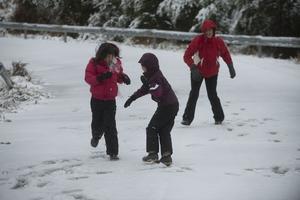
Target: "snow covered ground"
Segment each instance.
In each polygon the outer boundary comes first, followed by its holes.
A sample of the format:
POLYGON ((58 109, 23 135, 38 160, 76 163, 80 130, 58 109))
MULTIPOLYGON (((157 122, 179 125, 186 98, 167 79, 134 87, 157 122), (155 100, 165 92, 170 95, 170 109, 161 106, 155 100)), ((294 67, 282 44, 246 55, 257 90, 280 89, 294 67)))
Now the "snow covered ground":
POLYGON ((29 63, 27 67, 32 73, 34 79, 42 82, 45 90, 51 93, 54 98, 43 100, 39 104, 22 106, 18 113, 4 114, 12 122, 0 122, 0 200, 42 200, 46 199, 119 200, 164 200, 185 199, 196 200, 200 199, 211 200, 227 199, 246 200, 300 200, 300 132, 298 126, 300 119, 300 66, 292 61, 241 55, 234 55, 233 58, 237 73, 236 79, 231 80, 226 66, 222 63, 219 79, 218 89, 226 117, 224 124, 220 126, 214 126, 209 103, 203 86, 201 90, 194 123, 189 127, 183 127, 180 122, 190 88, 188 70, 182 60, 183 50, 175 52, 132 47, 120 44, 125 71, 132 77, 132 86, 120 86, 120 92, 117 102, 117 124, 119 133, 120 161, 109 161, 105 154, 105 145, 103 139, 97 149, 90 148, 90 127, 91 115, 89 105, 90 96, 88 87, 83 80, 85 67, 89 59, 95 52, 96 42, 69 42, 12 38, 0 38, 0 61, 9 66, 13 60, 29 63), (149 51, 155 53, 159 58, 162 70, 172 85, 180 101, 180 110, 172 133, 174 152, 174 166, 166 167, 160 164, 150 165, 143 164, 141 159, 145 152, 145 128, 156 107, 155 103, 151 101, 149 96, 136 101, 127 109, 122 108, 126 98, 139 87, 141 70, 137 61, 142 54, 149 51))

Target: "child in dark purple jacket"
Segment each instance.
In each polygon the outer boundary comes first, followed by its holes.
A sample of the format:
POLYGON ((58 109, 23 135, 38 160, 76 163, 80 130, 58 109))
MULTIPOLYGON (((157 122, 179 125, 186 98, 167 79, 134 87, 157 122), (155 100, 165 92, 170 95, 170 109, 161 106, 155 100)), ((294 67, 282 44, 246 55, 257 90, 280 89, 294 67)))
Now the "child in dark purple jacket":
POLYGON ((142 158, 144 162, 161 162, 169 167, 172 163, 172 159, 171 156, 173 152, 172 147, 171 135, 170 134, 174 124, 174 120, 177 114, 179 107, 178 99, 177 98, 169 83, 163 75, 159 68, 159 63, 157 58, 154 54, 150 53, 145 53, 139 61, 141 65, 144 72, 141 78, 143 84, 125 103, 124 108, 128 107, 133 101, 145 95, 150 93, 153 100, 158 103, 157 109, 149 123, 146 129, 146 148, 148 155, 142 158), (159 141, 161 148, 161 159, 158 161, 159 141))

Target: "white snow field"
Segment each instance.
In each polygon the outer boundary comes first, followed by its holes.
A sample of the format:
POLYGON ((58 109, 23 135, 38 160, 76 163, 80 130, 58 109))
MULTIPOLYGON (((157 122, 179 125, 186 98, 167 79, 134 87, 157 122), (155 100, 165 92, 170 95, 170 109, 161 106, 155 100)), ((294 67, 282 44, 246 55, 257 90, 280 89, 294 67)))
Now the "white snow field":
POLYGON ((42 100, 38 104, 22 105, 17 113, 5 113, 5 117, 12 122, 0 122, 0 200, 67 200, 71 199, 90 200, 216 200, 224 199, 231 200, 300 200, 300 109, 300 65, 293 61, 242 55, 232 55, 237 74, 235 79, 230 79, 227 67, 222 60, 218 83, 218 93, 222 103, 226 117, 223 125, 218 126, 214 125, 211 109, 203 83, 198 101, 195 120, 190 127, 184 127, 180 123, 190 89, 189 71, 182 59, 183 51, 159 50, 120 45, 124 69, 132 79, 132 85, 119 87, 120 93, 117 99, 117 126, 119 134, 120 161, 110 161, 105 154, 105 144, 103 139, 96 149, 90 147, 90 130, 91 114, 89 104, 90 98, 89 87, 84 81, 84 71, 89 58, 94 55, 98 42, 89 42, 71 41, 67 43, 56 40, 10 38, 0 38, 0 60, 8 68, 13 60, 28 63, 27 67, 36 81, 41 81, 45 91, 50 92, 53 98, 42 100), (166 167, 161 164, 144 164, 141 159, 145 154, 145 129, 156 108, 156 104, 147 96, 137 100, 127 110, 123 106, 124 102, 141 84, 139 78, 142 71, 137 61, 144 52, 153 52, 158 56, 162 70, 174 89, 180 101, 180 108, 172 134, 174 153, 173 158, 174 164, 170 167, 166 167))

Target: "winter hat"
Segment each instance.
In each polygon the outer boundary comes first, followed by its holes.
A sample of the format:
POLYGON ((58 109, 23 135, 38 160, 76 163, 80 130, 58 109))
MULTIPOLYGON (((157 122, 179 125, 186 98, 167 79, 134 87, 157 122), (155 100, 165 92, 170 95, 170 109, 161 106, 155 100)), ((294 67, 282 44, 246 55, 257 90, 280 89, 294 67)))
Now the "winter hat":
POLYGON ((214 30, 214 34, 215 32, 216 27, 217 27, 215 22, 209 19, 206 20, 205 19, 201 26, 201 32, 203 32, 203 33, 209 29, 213 29, 214 30))
POLYGON ((144 66, 147 70, 148 73, 151 74, 152 74, 158 71, 159 69, 159 62, 157 58, 154 54, 150 53, 147 53, 143 54, 143 55, 138 62, 139 63, 144 66))

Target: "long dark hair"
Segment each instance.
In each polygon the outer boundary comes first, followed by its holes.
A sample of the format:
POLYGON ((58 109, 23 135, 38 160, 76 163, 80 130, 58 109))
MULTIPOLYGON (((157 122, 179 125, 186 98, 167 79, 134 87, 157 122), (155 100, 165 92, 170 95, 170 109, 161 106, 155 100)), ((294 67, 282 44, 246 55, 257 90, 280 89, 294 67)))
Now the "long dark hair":
POLYGON ((98 49, 96 53, 95 60, 96 64, 97 63, 103 60, 109 55, 114 55, 116 57, 120 57, 120 51, 119 49, 115 44, 106 42, 104 43, 102 43, 98 49))

